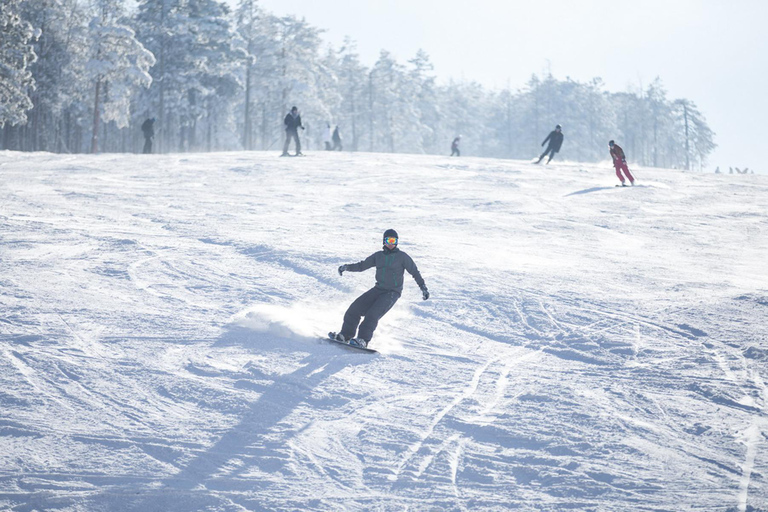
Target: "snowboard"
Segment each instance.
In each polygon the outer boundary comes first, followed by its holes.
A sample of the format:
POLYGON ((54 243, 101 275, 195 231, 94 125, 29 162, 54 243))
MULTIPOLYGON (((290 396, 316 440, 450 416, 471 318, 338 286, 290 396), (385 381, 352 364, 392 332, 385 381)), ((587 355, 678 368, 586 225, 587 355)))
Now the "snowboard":
POLYGON ((347 347, 351 349, 372 353, 379 353, 375 350, 370 348, 366 348, 355 345, 352 345, 346 342, 342 342, 335 339, 335 337, 331 335, 336 333, 329 333, 327 337, 323 339, 333 342, 333 343, 347 347))

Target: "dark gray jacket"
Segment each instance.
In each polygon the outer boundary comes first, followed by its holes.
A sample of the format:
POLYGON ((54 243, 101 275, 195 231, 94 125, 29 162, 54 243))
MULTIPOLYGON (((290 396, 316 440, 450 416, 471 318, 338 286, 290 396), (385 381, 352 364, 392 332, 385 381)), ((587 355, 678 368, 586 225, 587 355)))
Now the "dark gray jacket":
POLYGON ((354 272, 361 272, 376 266, 376 288, 394 291, 401 293, 403 288, 404 275, 404 271, 408 271, 421 289, 426 285, 416 265, 411 258, 404 252, 396 248, 390 251, 385 246, 383 250, 376 252, 364 260, 354 264, 346 265, 346 270, 354 272))

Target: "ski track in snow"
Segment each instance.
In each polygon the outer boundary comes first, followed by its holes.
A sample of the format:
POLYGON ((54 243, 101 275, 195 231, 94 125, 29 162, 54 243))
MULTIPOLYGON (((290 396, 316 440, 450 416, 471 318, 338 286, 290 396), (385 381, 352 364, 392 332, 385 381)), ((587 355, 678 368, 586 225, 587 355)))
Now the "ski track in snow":
POLYGON ((392 510, 653 511, 665 510, 768 511, 768 276, 764 271, 768 245, 768 181, 762 176, 706 175, 659 169, 637 169, 639 187, 616 188, 611 165, 554 162, 545 168, 518 161, 381 154, 316 153, 305 159, 282 159, 264 152, 173 155, 63 155, 0 153, 0 510, 92 511, 392 510), (338 329, 346 306, 373 283, 373 273, 336 275, 338 265, 361 260, 379 248, 382 231, 393 226, 427 281, 432 297, 425 303, 408 275, 401 300, 381 322, 373 342, 379 354, 359 354, 320 340, 325 332, 338 329))

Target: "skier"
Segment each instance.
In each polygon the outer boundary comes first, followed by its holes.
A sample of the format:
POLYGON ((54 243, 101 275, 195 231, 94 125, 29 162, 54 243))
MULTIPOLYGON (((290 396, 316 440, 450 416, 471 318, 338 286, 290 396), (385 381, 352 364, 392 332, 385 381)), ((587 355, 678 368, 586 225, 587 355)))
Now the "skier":
POLYGON ((289 156, 288 150, 291 138, 295 139, 296 152, 296 156, 301 156, 301 146, 298 134, 298 128, 304 130, 304 126, 302 124, 301 117, 296 106, 293 106, 290 111, 286 116, 284 120, 286 135, 282 156, 289 156))
POLYGON ((393 229, 387 229, 384 233, 382 250, 357 263, 342 265, 338 268, 339 275, 343 275, 343 271, 360 272, 376 266, 376 285, 364 293, 351 304, 345 314, 341 331, 337 333, 329 333, 330 337, 338 341, 366 348, 379 321, 392 307, 400 297, 403 288, 404 272, 408 270, 421 290, 423 300, 427 300, 430 295, 423 279, 411 257, 397 248, 399 234, 393 229), (358 329, 361 317, 365 318, 358 329))
POLYGON ((548 164, 556 153, 559 152, 563 142, 564 136, 561 130, 561 126, 558 124, 555 128, 544 140, 541 145, 542 146, 549 141, 547 147, 540 157, 536 164, 540 163, 543 158, 549 153, 549 157, 546 163, 548 164))
POLYGON ((630 172, 627 166, 626 158, 622 148, 616 144, 612 139, 609 142, 610 151, 617 176, 621 182, 621 186, 626 186, 624 177, 621 172, 622 170, 629 180, 631 185, 634 187, 635 179, 630 172))
POLYGON ((140 127, 142 131, 145 139, 145 143, 143 149, 143 154, 151 154, 154 135, 154 128, 155 118, 147 118, 140 127))
POLYGON ((326 128, 324 131, 324 148, 327 152, 328 151, 332 150, 331 141, 332 136, 331 135, 331 128, 329 123, 326 123, 326 128))
POLYGON ((332 135, 332 139, 333 143, 332 150, 336 151, 334 150, 342 151, 342 140, 339 132, 339 128, 338 125, 336 125, 332 135))
POLYGON ((458 135, 453 141, 451 147, 451 151, 452 151, 450 156, 460 156, 459 143, 461 139, 461 135, 458 135))

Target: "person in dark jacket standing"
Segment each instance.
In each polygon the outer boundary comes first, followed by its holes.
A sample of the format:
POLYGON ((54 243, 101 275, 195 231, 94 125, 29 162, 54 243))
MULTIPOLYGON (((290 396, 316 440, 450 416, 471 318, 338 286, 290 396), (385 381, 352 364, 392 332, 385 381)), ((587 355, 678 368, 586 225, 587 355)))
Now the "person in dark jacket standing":
POLYGON ((392 307, 400 297, 403 288, 404 272, 410 273, 422 292, 423 300, 427 300, 430 296, 425 283, 415 263, 406 253, 398 249, 398 233, 393 229, 389 229, 384 232, 382 250, 357 263, 342 265, 338 268, 339 275, 346 271, 361 272, 376 266, 376 285, 364 293, 351 304, 345 314, 341 331, 337 333, 329 333, 330 337, 342 342, 363 347, 367 347, 380 320, 392 307), (361 317, 365 317, 361 325, 361 317))
POLYGON ((621 186, 626 186, 624 176, 622 176, 622 170, 626 176, 633 187, 635 183, 635 179, 630 172, 627 165, 625 153, 622 151, 624 150, 611 139, 609 142, 610 153, 612 157, 617 177, 618 177, 621 183, 621 186))
POLYGON ((552 159, 555 154, 559 151, 562 145, 564 137, 560 124, 557 124, 555 130, 550 133, 541 144, 543 147, 549 140, 549 143, 547 147, 540 157, 536 164, 540 163, 543 158, 549 153, 549 157, 546 163, 548 164, 552 159))
POLYGON ((460 156, 459 144, 461 139, 461 135, 458 135, 453 141, 451 147, 451 155, 449 156, 460 156))
POLYGON ((154 128, 155 118, 147 118, 143 123, 141 127, 145 140, 143 151, 144 154, 151 154, 154 135, 154 128))
POLYGON ((337 151, 342 151, 342 140, 340 134, 338 125, 336 125, 332 135, 332 140, 333 144, 332 149, 334 151, 339 150, 337 151))
POLYGON ((304 129, 302 124, 301 117, 296 106, 293 106, 290 112, 286 116, 284 120, 286 135, 282 156, 289 156, 288 150, 291 138, 295 139, 296 152, 296 156, 302 156, 300 140, 298 134, 298 128, 304 129))

